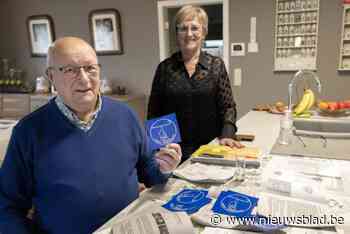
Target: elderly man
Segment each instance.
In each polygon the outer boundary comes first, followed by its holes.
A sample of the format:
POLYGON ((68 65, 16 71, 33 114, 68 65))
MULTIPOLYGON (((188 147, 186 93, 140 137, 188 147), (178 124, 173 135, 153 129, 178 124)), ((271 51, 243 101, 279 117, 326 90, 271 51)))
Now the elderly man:
POLYGON ((56 41, 49 49, 47 74, 58 92, 58 96, 41 108, 22 119, 14 128, 2 168, 0 172, 0 233, 7 234, 41 233, 60 234, 86 234, 92 232, 138 197, 138 179, 149 186, 166 182, 169 172, 175 169, 181 159, 181 150, 178 144, 171 144, 153 155, 148 149, 144 132, 135 115, 126 105, 101 96, 99 92, 100 82, 100 67, 94 50, 84 41, 78 38, 66 37, 56 41), (33 220, 26 219, 26 215, 32 205, 36 207, 33 220))

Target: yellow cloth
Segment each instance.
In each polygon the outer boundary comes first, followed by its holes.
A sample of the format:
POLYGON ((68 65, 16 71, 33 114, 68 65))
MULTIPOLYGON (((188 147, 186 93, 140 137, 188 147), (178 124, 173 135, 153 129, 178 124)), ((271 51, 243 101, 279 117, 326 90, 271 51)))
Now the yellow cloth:
POLYGON ((220 155, 224 156, 225 159, 229 159, 233 160, 238 156, 244 156, 247 158, 256 159, 261 155, 261 151, 259 148, 253 147, 236 148, 232 148, 227 146, 217 145, 207 144, 209 145, 203 145, 192 154, 192 157, 197 157, 203 154, 207 154, 220 155))

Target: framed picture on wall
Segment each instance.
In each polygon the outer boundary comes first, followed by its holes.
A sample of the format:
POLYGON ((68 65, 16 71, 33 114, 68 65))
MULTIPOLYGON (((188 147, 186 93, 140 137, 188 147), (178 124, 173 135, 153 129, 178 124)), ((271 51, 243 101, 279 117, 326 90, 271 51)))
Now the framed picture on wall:
POLYGON ((95 10, 90 12, 89 16, 90 34, 91 32, 92 43, 98 55, 108 55, 123 54, 122 38, 121 33, 121 21, 119 12, 115 9, 101 9, 95 10))
POLYGON ((48 15, 36 15, 32 16, 27 17, 27 25, 29 42, 31 50, 31 56, 34 57, 45 57, 47 54, 48 49, 50 45, 55 39, 54 27, 52 18, 48 15))

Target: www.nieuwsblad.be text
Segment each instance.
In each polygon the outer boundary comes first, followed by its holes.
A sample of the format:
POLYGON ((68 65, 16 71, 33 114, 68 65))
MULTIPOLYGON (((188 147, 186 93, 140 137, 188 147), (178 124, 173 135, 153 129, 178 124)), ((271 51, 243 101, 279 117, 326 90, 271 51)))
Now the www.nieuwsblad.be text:
POLYGON ((240 217, 228 216, 217 214, 212 214, 210 222, 214 225, 219 226, 224 223, 231 225, 247 225, 255 223, 255 224, 268 225, 339 225, 344 224, 344 217, 331 215, 329 216, 325 215, 321 216, 305 215, 293 217, 276 217, 272 216, 260 217, 240 217))

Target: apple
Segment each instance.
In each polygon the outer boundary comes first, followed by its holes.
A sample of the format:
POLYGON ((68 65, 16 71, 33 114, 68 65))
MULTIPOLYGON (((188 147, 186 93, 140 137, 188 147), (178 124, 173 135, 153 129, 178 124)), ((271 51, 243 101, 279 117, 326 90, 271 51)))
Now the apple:
POLYGON ((350 108, 350 100, 345 100, 345 102, 344 100, 345 108, 350 108))
POLYGON ((334 111, 338 109, 338 105, 337 102, 328 102, 328 109, 332 111, 334 111))
POLYGON ((339 102, 338 103, 338 109, 343 109, 347 108, 345 102, 341 102, 343 101, 339 102))

